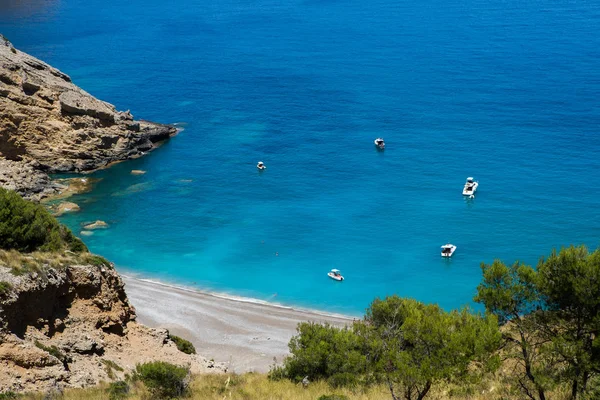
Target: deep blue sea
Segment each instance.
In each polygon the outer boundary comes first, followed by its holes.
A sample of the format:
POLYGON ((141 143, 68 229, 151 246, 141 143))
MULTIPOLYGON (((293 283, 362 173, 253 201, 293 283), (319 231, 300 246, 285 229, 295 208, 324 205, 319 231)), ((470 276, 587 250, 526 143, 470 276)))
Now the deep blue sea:
POLYGON ((600 242, 600 5, 599 1, 443 0, 208 0, 50 1, 1 2, 0 30, 15 46, 59 68, 90 93, 144 119, 179 124, 186 129, 151 155, 92 174, 101 180, 93 192, 73 198, 83 210, 61 220, 79 234, 82 224, 101 218, 111 226, 83 239, 91 250, 115 262, 119 270, 172 283, 295 306, 360 315, 373 298, 395 293, 452 308, 470 303, 481 278, 480 263, 498 259, 536 264, 539 257, 562 245, 585 244, 595 249, 600 242), (475 199, 467 200, 460 194, 467 175, 481 182, 475 199), (450 241, 459 247, 451 260, 440 258, 440 245, 450 241), (325 275, 332 268, 341 269, 347 280, 336 283, 325 275), (386 139, 387 150, 378 153, 372 143, 377 136, 386 139), (260 174, 255 166, 260 159, 269 167, 260 174), (132 168, 148 171, 140 177, 129 174, 132 168))

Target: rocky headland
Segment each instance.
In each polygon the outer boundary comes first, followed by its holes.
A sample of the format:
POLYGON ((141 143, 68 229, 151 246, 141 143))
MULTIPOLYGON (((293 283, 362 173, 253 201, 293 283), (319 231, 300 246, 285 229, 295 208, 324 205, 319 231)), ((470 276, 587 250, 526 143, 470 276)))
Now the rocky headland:
MULTIPOLYGON (((151 329, 136 322, 136 313, 126 295, 123 282, 111 263, 82 249, 45 252, 27 250, 15 251, 17 240, 29 240, 45 231, 49 239, 51 230, 39 226, 50 223, 44 216, 47 211, 40 205, 33 211, 11 192, 2 191, 0 209, 11 210, 11 225, 18 219, 35 219, 27 223, 32 232, 40 230, 37 235, 21 235, 13 225, 0 228, 0 374, 0 392, 54 391, 69 387, 80 387, 123 378, 127 374, 131 374, 137 363, 160 360, 189 367, 192 373, 223 370, 221 366, 200 356, 179 351, 166 329, 151 329)), ((0 187, 16 192, 25 199, 36 201, 49 197, 66 197, 70 194, 90 190, 93 179, 79 178, 51 180, 48 174, 65 172, 78 173, 93 171, 119 161, 141 156, 177 132, 175 127, 144 121, 136 121, 128 111, 120 112, 112 105, 97 99, 73 84, 69 76, 41 61, 16 49, 0 34, 0 187)), ((75 203, 64 202, 53 206, 52 210, 56 215, 80 209, 75 203)), ((65 227, 55 229, 60 235, 73 238, 65 227)), ((103 221, 96 221, 89 229, 107 227, 103 221)))
POLYGON ((10 42, 0 35, 0 186, 16 191, 27 199, 38 200, 60 193, 67 187, 51 181, 47 174, 62 172, 86 172, 105 167, 112 163, 141 156, 155 148, 158 143, 177 133, 176 127, 144 121, 135 120, 129 111, 117 111, 113 105, 97 99, 74 84, 69 76, 38 59, 16 49, 10 42))

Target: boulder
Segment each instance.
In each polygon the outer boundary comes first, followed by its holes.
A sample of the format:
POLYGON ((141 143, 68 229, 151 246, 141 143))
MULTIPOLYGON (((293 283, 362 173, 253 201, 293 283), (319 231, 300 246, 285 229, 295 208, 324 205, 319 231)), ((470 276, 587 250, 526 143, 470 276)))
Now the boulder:
POLYGON ((103 229, 108 228, 109 225, 105 222, 100 220, 98 220, 93 223, 88 224, 83 227, 86 230, 103 229))
POLYGON ((80 207, 75 203, 69 202, 62 202, 52 208, 55 216, 60 216, 66 213, 68 213, 80 211, 80 207))

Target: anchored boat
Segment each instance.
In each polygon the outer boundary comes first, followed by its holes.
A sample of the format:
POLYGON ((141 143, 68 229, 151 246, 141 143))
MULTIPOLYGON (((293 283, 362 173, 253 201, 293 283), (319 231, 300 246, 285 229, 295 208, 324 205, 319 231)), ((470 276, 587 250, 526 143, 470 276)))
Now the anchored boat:
POLYGON ((344 279, 344 278, 341 274, 341 272, 337 269, 332 269, 327 275, 331 278, 337 281, 343 281, 344 279))
POLYGON ((441 247, 441 256, 444 257, 451 257, 454 253, 455 252, 457 247, 455 245, 451 244, 446 244, 442 246, 441 247))
POLYGON ((468 177, 463 189, 463 195, 468 196, 473 196, 474 198, 474 194, 478 187, 478 182, 474 181, 474 177, 468 177))

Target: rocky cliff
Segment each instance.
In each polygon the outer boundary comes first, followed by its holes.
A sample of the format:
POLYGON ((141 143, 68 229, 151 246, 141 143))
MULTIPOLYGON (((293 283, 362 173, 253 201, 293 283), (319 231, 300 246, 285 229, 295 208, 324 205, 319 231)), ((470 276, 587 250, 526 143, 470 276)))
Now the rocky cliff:
POLYGON ((39 199, 61 190, 43 177, 45 173, 91 171, 105 166, 113 162, 138 157, 155 148, 156 144, 177 133, 174 127, 143 121, 136 121, 128 111, 118 112, 113 105, 97 99, 75 85, 69 76, 41 61, 16 49, 0 34, 0 185, 18 191, 27 198, 39 199), (20 173, 26 169, 35 172, 30 180, 31 173, 20 173))
POLYGON ((86 255, 84 259, 75 260, 70 256, 35 253, 27 256, 14 252, 0 251, 0 391, 43 391, 60 390, 65 387, 79 387, 122 378, 126 372, 130 374, 137 363, 162 360, 181 365, 189 365, 195 373, 221 369, 198 355, 188 355, 178 351, 165 330, 150 329, 135 322, 135 311, 128 301, 121 278, 110 264, 95 256, 86 255))

